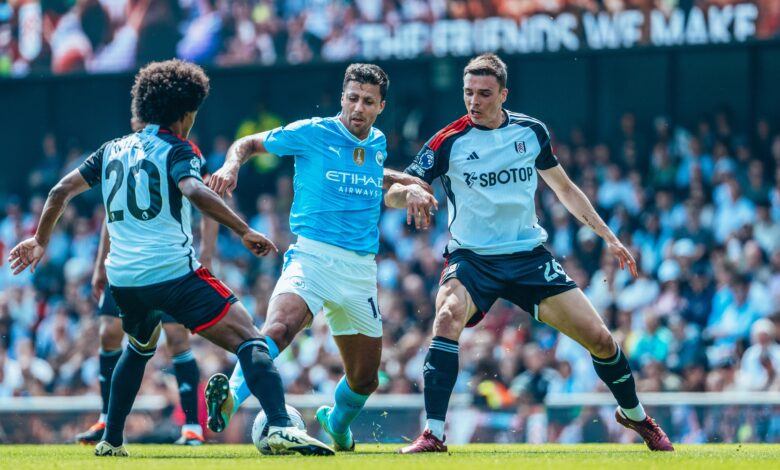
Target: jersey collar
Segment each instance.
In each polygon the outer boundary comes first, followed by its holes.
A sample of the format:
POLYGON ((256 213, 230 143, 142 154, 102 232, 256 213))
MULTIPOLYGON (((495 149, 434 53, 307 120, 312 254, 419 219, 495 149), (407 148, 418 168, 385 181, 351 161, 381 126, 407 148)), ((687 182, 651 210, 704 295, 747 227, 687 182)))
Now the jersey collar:
POLYGON ((334 119, 340 132, 348 138, 358 144, 364 145, 368 143, 372 139, 374 132, 374 127, 372 126, 366 138, 362 140, 359 139, 346 128, 340 118, 341 112, 331 119, 334 119))
POLYGON ((502 108, 502 112, 504 113, 504 120, 500 126, 494 129, 479 125, 475 123, 469 119, 470 122, 473 127, 479 130, 488 131, 496 130, 504 128, 508 126, 509 122, 509 115, 507 110, 502 108))

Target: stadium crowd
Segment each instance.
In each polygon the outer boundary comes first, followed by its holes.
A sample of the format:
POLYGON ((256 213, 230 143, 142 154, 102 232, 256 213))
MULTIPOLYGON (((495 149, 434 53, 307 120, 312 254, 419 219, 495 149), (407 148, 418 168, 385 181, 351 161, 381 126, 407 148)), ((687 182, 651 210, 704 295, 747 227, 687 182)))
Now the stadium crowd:
MULTIPOLYGON (((530 0, 518 1, 496 0, 174 0, 54 0, 40 3, 2 0, 0 4, 0 76, 22 76, 33 73, 113 72, 131 70, 137 65, 174 56, 201 64, 227 66, 250 64, 305 63, 315 61, 342 61, 362 56, 359 28, 365 25, 383 25, 392 31, 402 24, 415 23, 429 24, 441 20, 477 20, 493 17, 511 18, 519 23, 531 16, 606 12, 612 14, 631 9, 645 12, 656 9, 667 15, 676 8, 687 10, 694 6, 705 10, 711 6, 734 5, 752 0, 530 0)), ((780 10, 774 0, 753 0, 760 12, 756 26, 756 37, 774 38, 780 31, 780 10)))
MULTIPOLYGON (((780 123, 763 119, 739 133, 725 110, 701 119, 692 129, 672 125, 662 116, 649 123, 638 123, 632 113, 624 113, 611 140, 592 143, 579 128, 567 136, 554 135, 554 149, 562 165, 594 203, 609 226, 632 249, 640 268, 639 279, 632 279, 602 248, 602 242, 590 229, 580 226, 541 182, 537 201, 540 223, 549 232, 548 246, 561 261, 565 270, 588 295, 631 359, 640 392, 780 390, 780 345, 777 340, 780 323, 780 123)), ((63 216, 45 259, 34 272, 12 277, 8 268, 0 269, 0 397, 98 394, 98 323, 90 282, 104 211, 95 190, 73 202, 63 216)), ((479 327, 466 332, 460 342, 461 371, 455 392, 471 394, 483 409, 513 410, 512 428, 527 429, 548 393, 603 391, 586 350, 508 303, 499 300, 479 327)), ((442 208, 428 232, 405 225, 406 212, 383 209, 378 264, 381 312, 385 331, 379 393, 420 393, 423 363, 434 317, 434 301, 448 236, 444 193, 438 182, 434 187, 442 208)), ((287 220, 293 191, 291 159, 276 160, 278 168, 246 165, 239 179, 239 190, 231 202, 256 230, 266 233, 282 248, 292 242, 287 220), (251 184, 258 177, 271 184, 251 184)), ((29 194, 4 196, 0 232, 4 255, 18 241, 34 232, 47 189, 88 155, 78 146, 61 147, 55 135, 46 136, 35 170, 29 176, 29 194)), ((342 373, 338 352, 320 315, 310 329, 276 360, 289 394, 332 393, 342 373)), ((282 262, 282 254, 255 260, 234 236, 223 230, 211 265, 261 323, 282 262)), ((690 409, 665 418, 675 422, 670 435, 675 442, 737 439, 733 423, 700 415, 690 409)), ((170 357, 162 347, 150 364, 141 394, 167 393, 173 403, 170 357)), ((204 379, 215 372, 232 370, 234 358, 195 337, 193 346, 204 379)), ((563 419, 558 427, 552 417, 544 440, 582 441, 584 421, 563 419)), ((390 136, 389 165, 402 168, 414 156, 408 151, 423 142, 404 143, 390 136)), ((741 431, 748 439, 780 439, 780 425, 775 418, 768 424, 741 431)), ((203 149, 210 169, 220 168, 228 141, 222 136, 203 149)), ((532 431, 512 439, 533 440, 532 431)), ((50 440, 67 440, 69 435, 53 435, 50 440)))

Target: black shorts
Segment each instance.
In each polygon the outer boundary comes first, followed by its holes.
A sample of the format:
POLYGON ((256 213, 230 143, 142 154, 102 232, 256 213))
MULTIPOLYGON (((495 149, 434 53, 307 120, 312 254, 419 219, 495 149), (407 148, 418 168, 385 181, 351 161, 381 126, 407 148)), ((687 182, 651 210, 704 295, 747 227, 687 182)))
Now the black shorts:
MULTIPOLYGON (((100 300, 98 307, 98 316, 108 316, 117 318, 121 318, 120 312, 110 288, 104 290, 104 293, 100 300)), ((162 323, 167 324, 174 323, 178 323, 174 318, 167 314, 163 313, 161 319, 162 323)))
POLYGON ((194 334, 215 324, 226 314, 230 306, 238 301, 232 291, 217 279, 206 268, 201 268, 196 271, 176 279, 152 285, 140 287, 121 287, 109 286, 118 307, 123 324, 123 330, 141 343, 147 343, 164 313, 168 314, 177 322, 185 326, 194 334))
POLYGON ((575 284, 548 250, 541 245, 529 252, 520 252, 507 255, 479 255, 469 250, 459 249, 447 255, 444 269, 441 278, 440 285, 453 278, 457 278, 465 287, 479 311, 470 318, 466 326, 472 327, 479 323, 499 297, 510 301, 532 315, 538 321, 538 305, 543 300, 566 291, 577 288, 575 284))

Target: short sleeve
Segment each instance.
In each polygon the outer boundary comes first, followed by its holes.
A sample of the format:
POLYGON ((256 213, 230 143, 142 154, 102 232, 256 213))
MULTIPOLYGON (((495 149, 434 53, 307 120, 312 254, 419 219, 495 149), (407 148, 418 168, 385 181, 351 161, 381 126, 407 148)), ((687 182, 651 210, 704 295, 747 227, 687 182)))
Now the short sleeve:
POLYGON ((446 173, 448 166, 448 151, 452 145, 442 145, 437 150, 433 150, 430 145, 432 141, 428 141, 422 148, 409 166, 405 169, 405 173, 418 177, 430 184, 438 177, 446 173))
POLYGON ((188 142, 184 141, 173 145, 168 156, 168 163, 169 173, 174 182, 178 184, 179 181, 187 177, 192 177, 202 181, 203 159, 195 147, 188 142))
POLYGON ((539 141, 540 151, 535 161, 535 167, 540 170, 547 170, 556 166, 560 163, 555 155, 554 155, 550 139, 549 134, 545 128, 538 124, 536 124, 532 127, 535 132, 539 141))
POLYGON ((81 175, 91 188, 101 183, 102 178, 103 156, 107 147, 113 141, 105 143, 96 151, 89 156, 78 168, 81 175))
POLYGON ((201 156, 200 159, 200 172, 201 178, 206 178, 209 174, 205 158, 201 156))
POLYGON ((268 152, 281 156, 301 154, 307 147, 308 142, 311 136, 314 125, 310 119, 295 121, 285 126, 279 127, 267 132, 263 145, 268 152))

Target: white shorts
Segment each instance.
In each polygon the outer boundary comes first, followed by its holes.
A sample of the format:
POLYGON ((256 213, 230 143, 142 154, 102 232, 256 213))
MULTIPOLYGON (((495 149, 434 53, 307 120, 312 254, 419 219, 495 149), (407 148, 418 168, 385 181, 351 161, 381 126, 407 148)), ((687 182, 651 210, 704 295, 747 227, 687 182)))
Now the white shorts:
POLYGON ((373 255, 360 255, 352 251, 321 242, 299 237, 296 244, 290 246, 284 257, 283 272, 275 287, 271 298, 287 293, 293 293, 302 298, 315 316, 322 310, 333 336, 361 334, 371 337, 382 337, 382 321, 377 302, 377 267, 373 255))

